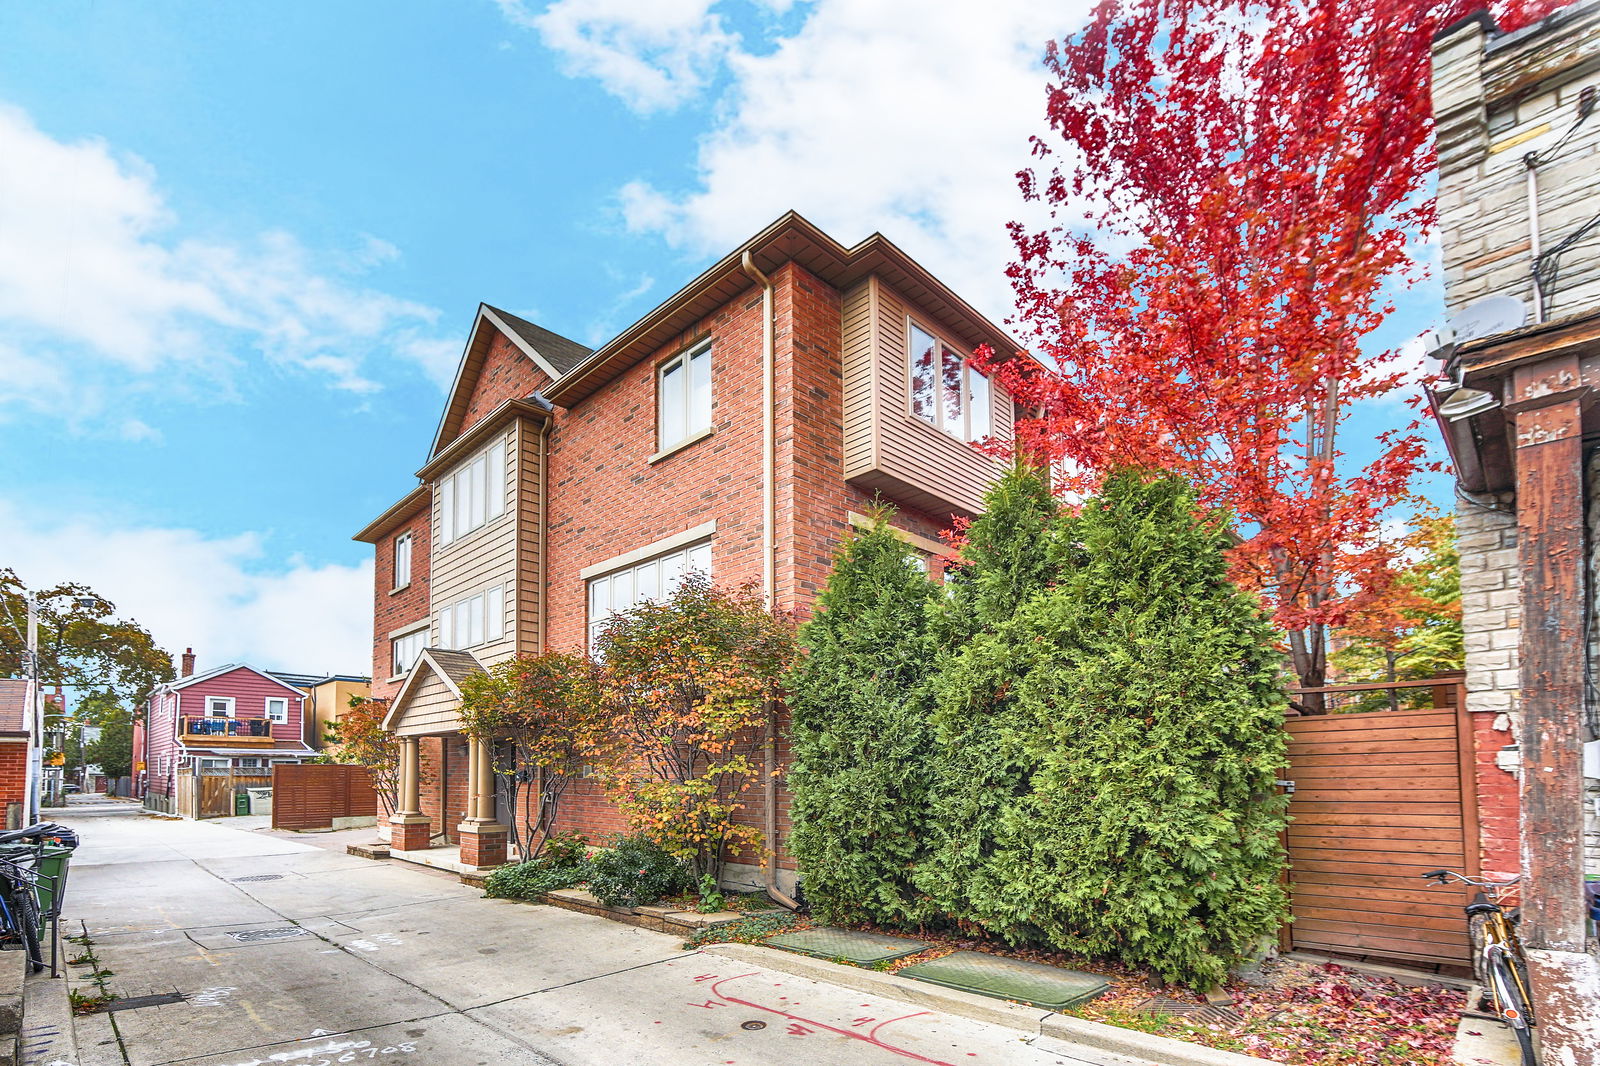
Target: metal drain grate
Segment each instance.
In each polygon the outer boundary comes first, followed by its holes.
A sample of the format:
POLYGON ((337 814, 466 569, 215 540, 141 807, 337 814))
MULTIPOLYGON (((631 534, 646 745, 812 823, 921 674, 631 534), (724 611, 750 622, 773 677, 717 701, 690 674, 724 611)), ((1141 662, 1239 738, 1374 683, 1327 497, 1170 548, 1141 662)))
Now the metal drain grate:
POLYGON ((185 1002, 186 997, 179 993, 163 993, 112 1000, 101 1008, 103 1012, 114 1012, 153 1006, 167 1005, 185 1002))
POLYGON ((244 876, 231 879, 233 883, 275 881, 283 878, 283 874, 258 874, 254 875, 244 876))
POLYGON ((1135 1008, 1138 1013, 1177 1016, 1202 1024, 1237 1028, 1245 1023, 1244 1016, 1224 1006, 1215 1004, 1198 1004, 1179 1001, 1163 996, 1157 996, 1142 1003, 1135 1008))
POLYGON ((282 927, 282 928, 229 931, 228 935, 242 943, 249 943, 282 940, 307 935, 305 930, 297 927, 282 927))

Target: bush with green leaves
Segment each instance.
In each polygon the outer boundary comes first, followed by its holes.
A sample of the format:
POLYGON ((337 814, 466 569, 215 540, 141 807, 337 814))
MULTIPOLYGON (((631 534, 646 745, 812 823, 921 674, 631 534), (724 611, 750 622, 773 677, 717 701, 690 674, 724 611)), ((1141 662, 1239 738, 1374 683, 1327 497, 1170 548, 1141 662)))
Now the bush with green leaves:
POLYGON ((642 835, 615 836, 604 850, 596 852, 589 860, 589 891, 606 906, 632 907, 653 904, 663 899, 689 890, 695 884, 691 867, 686 861, 671 854, 659 844, 642 835))
POLYGON ((492 898, 538 899, 548 892, 574 887, 588 880, 590 875, 587 842, 581 835, 569 832, 550 836, 545 840, 539 856, 529 861, 502 866, 491 872, 485 880, 485 895, 492 898))
POLYGON ((996 881, 989 861, 1001 817, 1014 797, 1027 791, 1032 765, 1022 748, 1027 729, 1015 707, 1015 689, 1033 665, 1030 643, 1001 629, 1025 603, 1052 586, 1071 568, 1073 548, 1069 525, 1052 494, 1047 473, 1018 460, 986 493, 984 513, 968 527, 960 565, 948 574, 948 594, 936 612, 937 638, 942 648, 932 678, 932 724, 937 743, 931 766, 934 783, 925 815, 929 828, 915 876, 916 886, 942 913, 963 921, 980 920, 1006 886, 996 881))
POLYGON ((1287 804, 1274 785, 1286 763, 1284 671, 1274 631, 1255 598, 1239 590, 1227 577, 1225 524, 1197 516, 1196 494, 1186 481, 1125 472, 1111 477, 1075 523, 1083 557, 1061 583, 1030 600, 996 636, 1029 649, 1030 663, 1015 689, 1016 751, 1033 770, 1027 792, 1008 801, 980 889, 979 922, 1004 938, 1148 966, 1165 979, 1203 987, 1215 984, 1280 926, 1286 911, 1280 838, 1287 804))
POLYGON ((803 866, 805 895, 820 919, 831 923, 865 921, 901 926, 921 922, 931 914, 926 898, 912 882, 927 839, 929 769, 933 751, 929 676, 935 660, 929 618, 939 590, 915 564, 912 552, 887 524, 887 511, 878 512, 871 528, 854 534, 842 548, 813 618, 800 631, 803 654, 788 678, 793 762, 787 778, 792 798, 789 848, 803 866))

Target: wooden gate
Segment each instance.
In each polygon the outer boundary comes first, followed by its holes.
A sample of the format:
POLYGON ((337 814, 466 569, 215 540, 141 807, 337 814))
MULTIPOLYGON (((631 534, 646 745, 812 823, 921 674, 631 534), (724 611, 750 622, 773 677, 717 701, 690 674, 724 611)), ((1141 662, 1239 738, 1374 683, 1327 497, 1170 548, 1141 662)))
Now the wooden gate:
POLYGON ((241 775, 225 770, 205 770, 198 778, 198 807, 196 818, 228 817, 234 814, 235 795, 246 787, 270 787, 271 778, 263 775, 241 775))
POLYGON ((341 764, 279 764, 273 769, 273 828, 298 830, 328 828, 332 826, 335 818, 374 818, 377 811, 377 798, 366 767, 341 764))
POLYGON ((1294 921, 1288 934, 1297 949, 1460 966, 1471 964, 1462 908, 1467 898, 1463 886, 1437 887, 1420 879, 1424 871, 1441 868, 1478 873, 1477 817, 1471 730, 1460 685, 1422 682, 1388 686, 1341 686, 1320 691, 1347 693, 1432 687, 1433 694, 1406 692, 1408 707, 1292 718, 1287 721, 1293 792, 1287 836, 1294 921))

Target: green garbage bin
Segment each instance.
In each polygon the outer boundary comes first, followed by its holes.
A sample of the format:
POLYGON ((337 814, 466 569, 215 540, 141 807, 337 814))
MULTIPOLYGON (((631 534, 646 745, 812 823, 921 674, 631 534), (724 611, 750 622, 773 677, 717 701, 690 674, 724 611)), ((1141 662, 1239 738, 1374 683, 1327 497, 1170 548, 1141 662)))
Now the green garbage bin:
POLYGON ((43 944, 45 935, 45 927, 50 919, 58 915, 65 892, 71 849, 48 845, 41 849, 37 867, 40 876, 38 892, 41 920, 40 937, 43 944))
POLYGON ((250 815, 250 800, 247 792, 240 790, 235 793, 234 802, 234 814, 238 816, 250 815))

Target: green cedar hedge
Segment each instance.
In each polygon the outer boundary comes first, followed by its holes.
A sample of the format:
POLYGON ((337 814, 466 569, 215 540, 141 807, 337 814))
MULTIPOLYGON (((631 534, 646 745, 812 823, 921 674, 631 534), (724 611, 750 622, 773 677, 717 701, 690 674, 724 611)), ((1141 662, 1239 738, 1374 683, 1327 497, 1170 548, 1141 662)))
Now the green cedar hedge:
POLYGON ((1028 788, 1030 766, 1023 750, 1014 696, 1019 681, 1031 669, 1032 649, 1001 629, 1022 605, 1056 583, 1066 568, 1071 540, 1044 473, 1018 462, 987 491, 984 514, 970 525, 962 555, 966 564, 948 575, 949 593, 939 612, 942 649, 934 676, 936 754, 927 851, 917 869, 916 884, 943 914, 983 925, 1006 894, 1006 886, 995 881, 989 859, 1001 817, 1016 795, 1028 788))
POLYGON ((789 678, 793 762, 787 778, 792 797, 789 849, 802 863, 806 899, 825 922, 870 921, 887 925, 914 925, 929 916, 929 908, 910 883, 926 829, 929 761, 932 753, 928 677, 934 661, 928 614, 939 593, 879 513, 872 529, 856 533, 843 547, 814 617, 801 629, 800 640, 805 652, 789 678))
POLYGON ((1016 692, 1021 760, 1034 768, 1030 789, 1007 806, 985 884, 1003 886, 1000 898, 985 901, 979 920, 1004 937, 1147 965, 1164 978, 1201 987, 1213 985, 1279 927, 1286 909, 1280 840, 1287 804, 1273 784, 1286 765, 1283 675, 1273 630, 1257 602, 1227 579, 1223 526, 1196 520, 1196 497, 1186 481, 1124 473, 1112 477, 1076 523, 1083 558, 1065 582, 1028 603, 1001 635, 1031 646, 1034 657, 1016 692))

